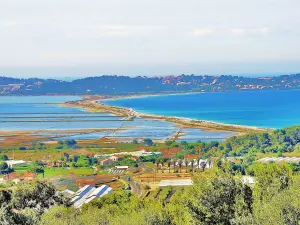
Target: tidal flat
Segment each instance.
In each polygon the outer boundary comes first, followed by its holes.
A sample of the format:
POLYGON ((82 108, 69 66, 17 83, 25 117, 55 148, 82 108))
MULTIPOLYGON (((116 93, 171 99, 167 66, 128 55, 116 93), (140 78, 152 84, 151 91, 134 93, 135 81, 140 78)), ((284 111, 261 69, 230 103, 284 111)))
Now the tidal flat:
POLYGON ((14 138, 22 136, 24 141, 54 141, 70 139, 82 140, 97 139, 101 139, 105 138, 117 141, 131 141, 134 139, 142 139, 149 138, 157 141, 174 140, 183 140, 196 141, 200 140, 204 141, 225 139, 237 133, 217 130, 208 132, 200 128, 193 128, 192 135, 189 126, 183 126, 175 122, 153 118, 145 118, 140 116, 134 115, 130 109, 115 108, 111 110, 112 106, 103 107, 103 104, 98 103, 99 98, 92 97, 70 96, 36 96, 20 97, 15 96, 11 97, 0 97, 0 142, 13 142, 14 138))

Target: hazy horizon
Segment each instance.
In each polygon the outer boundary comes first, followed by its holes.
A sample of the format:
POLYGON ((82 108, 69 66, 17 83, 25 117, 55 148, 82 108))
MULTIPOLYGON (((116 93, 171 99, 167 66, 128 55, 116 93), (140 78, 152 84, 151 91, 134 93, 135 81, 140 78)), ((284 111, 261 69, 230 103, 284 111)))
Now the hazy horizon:
POLYGON ((237 75, 268 74, 285 74, 296 73, 300 71, 300 32, 298 28, 300 24, 300 16, 298 12, 300 5, 299 0, 230 0, 226 1, 212 0, 192 0, 175 2, 171 0, 125 0, 90 0, 84 1, 77 0, 53 1, 29 0, 23 1, 19 0, 11 1, 0 0, 1 7, 0 12, 0 76, 39 77, 73 77, 92 76, 106 74, 159 76, 157 75, 202 74, 214 75, 229 74, 237 75))

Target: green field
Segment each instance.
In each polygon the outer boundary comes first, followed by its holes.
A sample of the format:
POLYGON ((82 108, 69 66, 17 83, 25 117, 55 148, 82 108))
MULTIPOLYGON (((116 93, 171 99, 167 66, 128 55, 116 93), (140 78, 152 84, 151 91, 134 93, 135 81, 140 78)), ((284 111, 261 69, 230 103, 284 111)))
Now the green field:
MULTIPOLYGON (((45 178, 47 178, 59 176, 66 176, 70 175, 81 176, 87 176, 92 175, 94 174, 94 170, 91 168, 45 168, 44 171, 45 171, 44 176, 45 174, 45 178)), ((39 174, 39 177, 42 177, 42 174, 39 174)))

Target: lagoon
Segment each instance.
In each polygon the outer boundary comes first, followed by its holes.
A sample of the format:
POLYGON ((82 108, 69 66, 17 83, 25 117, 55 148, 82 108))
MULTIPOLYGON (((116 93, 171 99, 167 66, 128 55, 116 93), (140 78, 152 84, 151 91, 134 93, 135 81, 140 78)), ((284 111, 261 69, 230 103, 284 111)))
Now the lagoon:
MULTIPOLYGON (((0 97, 0 132, 13 131, 30 131, 32 135, 39 135, 44 136, 52 140, 77 139, 75 140, 98 139, 104 137, 121 140, 149 138, 155 140, 162 140, 174 137, 178 133, 182 134, 179 140, 183 140, 187 139, 194 142, 198 140, 208 141, 209 140, 222 140, 234 134, 230 132, 208 132, 198 129, 194 129, 192 133, 190 129, 178 127, 175 123, 158 120, 139 118, 127 121, 122 118, 109 113, 90 113, 82 109, 62 106, 59 104, 67 101, 75 101, 82 98, 79 96, 31 96, 21 97, 17 96, 7 97, 0 97), (103 129, 103 131, 94 131, 91 129, 103 129)), ((0 141, 4 139, 0 137, 0 141)))

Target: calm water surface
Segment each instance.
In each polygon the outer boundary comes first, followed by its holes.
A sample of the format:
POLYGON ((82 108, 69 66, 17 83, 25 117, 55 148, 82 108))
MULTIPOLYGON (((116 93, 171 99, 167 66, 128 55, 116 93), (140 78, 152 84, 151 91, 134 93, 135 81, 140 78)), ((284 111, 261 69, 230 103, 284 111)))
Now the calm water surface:
POLYGON ((292 91, 251 91, 237 92, 215 93, 204 93, 162 96, 157 96, 133 98, 110 100, 106 100, 107 105, 108 104, 124 107, 128 107, 140 112, 160 115, 184 117, 193 119, 206 120, 224 123, 233 124, 254 126, 268 128, 281 128, 294 125, 300 125, 300 90, 292 91))
MULTIPOLYGON (((82 109, 67 107, 63 107, 56 103, 78 100, 82 97, 77 96, 41 96, 37 97, 0 97, 0 131, 16 131, 25 130, 39 131, 35 134, 49 136, 54 140, 73 139, 94 139, 101 138, 105 136, 118 139, 149 138, 155 140, 167 139, 179 132, 179 128, 175 124, 163 121, 139 118, 137 118, 132 121, 125 121, 121 118, 108 113, 89 113, 82 109), (72 133, 72 130, 83 130, 93 128, 114 129, 101 132, 92 132, 72 133), (55 133, 59 130, 69 130, 67 134, 55 133), (39 130, 48 130, 52 132, 42 132, 39 130)), ((192 132, 187 129, 182 129, 182 138, 192 141, 196 141, 201 139, 208 140, 207 138, 216 139, 226 138, 230 136, 231 132, 219 132, 211 133, 196 129, 192 132)), ((0 141, 3 140, 0 136, 0 141)))

